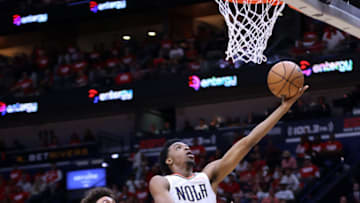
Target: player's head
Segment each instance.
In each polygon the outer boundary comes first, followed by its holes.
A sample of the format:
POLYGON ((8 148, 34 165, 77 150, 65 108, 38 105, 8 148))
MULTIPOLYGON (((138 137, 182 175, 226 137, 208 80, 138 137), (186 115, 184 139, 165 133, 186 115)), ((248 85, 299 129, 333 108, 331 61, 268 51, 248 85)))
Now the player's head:
POLYGON ((168 140, 164 145, 162 150, 160 154, 160 167, 163 174, 164 175, 168 175, 172 173, 172 168, 175 164, 176 165, 180 167, 184 166, 185 167, 193 167, 195 163, 194 160, 194 156, 191 151, 189 146, 184 143, 179 139, 171 139, 173 140, 168 140))
POLYGON ((114 194, 111 190, 107 188, 99 187, 100 188, 95 188, 88 191, 86 195, 81 201, 81 203, 116 203, 115 199, 116 199, 115 195, 114 194))

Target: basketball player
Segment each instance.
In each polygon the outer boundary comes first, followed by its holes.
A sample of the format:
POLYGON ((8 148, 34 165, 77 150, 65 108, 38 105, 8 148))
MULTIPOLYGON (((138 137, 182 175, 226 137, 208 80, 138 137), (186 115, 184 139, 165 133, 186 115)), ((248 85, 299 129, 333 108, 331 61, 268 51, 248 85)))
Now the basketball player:
POLYGON ((81 203, 116 203, 116 198, 114 194, 110 189, 102 187, 98 187, 100 188, 95 188, 88 191, 86 195, 81 201, 81 203))
POLYGON ((299 89, 298 93, 293 97, 283 101, 281 105, 261 123, 254 128, 248 135, 237 142, 227 151, 223 157, 210 163, 199 173, 194 173, 193 168, 195 164, 194 160, 194 156, 191 151, 189 146, 178 140, 168 140, 160 154, 160 164, 164 176, 154 176, 150 182, 150 191, 156 203, 184 203, 188 202, 205 203, 216 203, 216 193, 218 185, 224 178, 234 170, 236 166, 245 156, 275 125, 288 111, 298 98, 310 87, 307 85, 299 89))

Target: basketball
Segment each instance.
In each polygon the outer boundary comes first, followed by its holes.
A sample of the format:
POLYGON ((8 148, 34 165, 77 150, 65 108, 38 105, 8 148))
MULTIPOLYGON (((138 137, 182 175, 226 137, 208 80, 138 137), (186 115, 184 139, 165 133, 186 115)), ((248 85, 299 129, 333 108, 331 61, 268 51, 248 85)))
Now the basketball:
POLYGON ((304 83, 304 76, 299 66, 293 62, 289 61, 283 61, 274 65, 270 70, 268 74, 267 81, 268 87, 271 92, 276 96, 280 98, 284 97, 286 98, 290 98, 296 95, 299 89, 303 87, 304 83))

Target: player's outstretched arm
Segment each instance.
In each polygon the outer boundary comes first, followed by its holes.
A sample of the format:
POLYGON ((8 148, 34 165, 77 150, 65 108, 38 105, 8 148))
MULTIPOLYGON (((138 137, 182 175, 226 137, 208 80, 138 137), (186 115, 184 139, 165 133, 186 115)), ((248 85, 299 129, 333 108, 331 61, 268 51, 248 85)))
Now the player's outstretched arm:
POLYGON ((249 135, 240 140, 231 147, 225 154, 221 159, 214 161, 210 163, 204 168, 203 172, 206 173, 211 181, 213 189, 216 189, 217 185, 230 173, 234 170, 236 166, 246 155, 251 149, 254 146, 265 136, 288 111, 295 102, 309 87, 307 85, 300 89, 297 95, 287 100, 283 100, 282 104, 270 115, 262 122, 255 127, 249 134, 249 135))
POLYGON ((152 178, 149 185, 150 192, 153 198, 155 203, 173 203, 173 201, 170 196, 169 193, 169 183, 166 178, 157 175, 152 178))

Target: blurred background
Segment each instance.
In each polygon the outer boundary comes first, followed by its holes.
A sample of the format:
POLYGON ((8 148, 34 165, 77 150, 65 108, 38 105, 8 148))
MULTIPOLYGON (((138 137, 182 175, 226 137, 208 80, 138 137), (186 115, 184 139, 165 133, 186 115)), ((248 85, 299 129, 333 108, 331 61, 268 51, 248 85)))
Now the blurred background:
MULTIPOLYGON (((291 202, 360 202, 359 180, 360 152, 358 147, 360 132, 360 40, 325 23, 310 18, 288 7, 283 11, 276 24, 266 50, 267 63, 259 64, 226 61, 227 29, 216 3, 210 0, 121 0, 117 1, 43 0, 0 0, 0 203, 79 202, 85 191, 95 186, 107 186, 115 192, 120 203, 152 202, 147 185, 152 176, 159 173, 158 155, 161 147, 167 139, 178 137, 191 146, 196 158, 198 172, 211 161, 219 158, 235 142, 248 134, 251 129, 269 115, 281 102, 267 90, 266 75, 272 65, 282 60, 294 60, 301 68, 305 76, 305 83, 311 86, 310 90, 300 99, 261 143, 253 149, 230 176, 221 183, 217 192, 219 202, 268 202, 272 201, 291 202), (225 81, 231 81, 231 85, 225 85, 225 81)), ((346 1, 359 8, 359 1, 346 1)))

